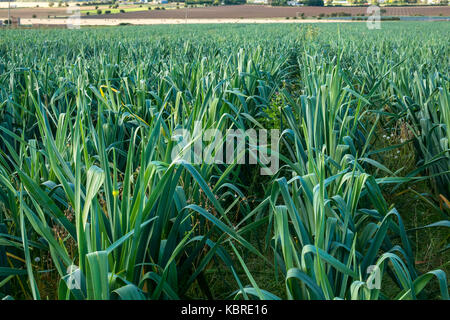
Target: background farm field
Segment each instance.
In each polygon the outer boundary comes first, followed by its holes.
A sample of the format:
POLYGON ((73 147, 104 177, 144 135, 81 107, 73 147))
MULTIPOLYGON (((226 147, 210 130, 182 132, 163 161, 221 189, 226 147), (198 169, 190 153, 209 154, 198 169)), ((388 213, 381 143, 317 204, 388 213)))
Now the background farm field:
MULTIPOLYGON (((30 24, 29 19, 37 19, 30 23, 40 25, 60 23, 65 25, 64 19, 72 15, 78 10, 81 17, 81 24, 84 25, 95 20, 101 19, 105 20, 103 25, 108 25, 115 21, 134 23, 138 20, 155 21, 159 19, 173 20, 174 24, 176 19, 213 21, 221 19, 256 19, 260 20, 271 19, 290 19, 301 20, 309 18, 320 19, 331 19, 337 17, 348 19, 355 17, 368 16, 368 6, 279 6, 257 5, 246 4, 242 5, 222 5, 218 6, 190 5, 186 7, 184 3, 173 2, 166 4, 151 3, 133 4, 115 3, 117 4, 86 3, 82 5, 80 3, 68 2, 50 7, 41 3, 30 7, 21 7, 25 2, 15 2, 16 8, 8 10, 7 3, 0 1, 0 18, 6 20, 9 14, 15 18, 21 18, 24 24, 30 24)), ((429 17, 444 19, 450 17, 450 6, 416 6, 408 5, 406 6, 381 6, 381 15, 387 17, 410 17, 427 19, 429 17)))
MULTIPOLYGON (((175 299, 184 298, 239 299, 448 299, 450 173, 449 44, 450 25, 446 22, 382 22, 382 30, 368 30, 365 24, 201 25, 82 28, 78 30, 0 30, 0 298, 7 299, 175 299), (279 159, 279 169, 272 175, 260 175, 265 164, 207 163, 173 157, 183 128, 198 142, 205 130, 214 129, 224 133, 219 142, 226 140, 228 129, 279 129, 280 140, 266 147, 246 142, 244 151, 268 152, 279 159)), ((216 156, 220 150, 209 150, 216 156)))
MULTIPOLYGON (((198 7, 186 9, 182 6, 176 7, 168 7, 168 9, 177 9, 173 10, 164 11, 145 8, 141 11, 125 12, 120 12, 113 18, 122 19, 182 19, 186 17, 193 19, 224 19, 228 18, 243 19, 283 18, 318 17, 333 16, 337 14, 345 14, 352 16, 367 15, 367 7, 311 7, 307 6, 303 7, 276 6, 250 5, 229 5, 231 6, 205 7, 198 7)), ((384 16, 442 16, 446 17, 450 16, 450 7, 446 6, 425 6, 407 7, 382 7, 384 16)), ((95 18, 91 12, 91 16, 85 18, 95 18)))

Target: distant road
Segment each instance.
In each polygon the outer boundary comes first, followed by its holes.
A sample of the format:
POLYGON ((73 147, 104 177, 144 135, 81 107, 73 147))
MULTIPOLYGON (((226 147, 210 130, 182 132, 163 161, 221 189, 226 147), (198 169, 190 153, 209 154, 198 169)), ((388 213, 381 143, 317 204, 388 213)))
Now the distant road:
MULTIPOLYGON (((49 7, 49 2, 11 2, 11 5, 14 5, 19 8, 19 7, 24 8, 33 8, 37 6, 42 7, 49 7)), ((8 8, 8 2, 6 1, 4 2, 0 2, 0 8, 8 8)), ((55 4, 58 1, 54 1, 55 4)))
MULTIPOLYGON (((356 21, 348 20, 334 20, 328 19, 324 20, 310 19, 287 20, 283 19, 230 19, 232 18, 224 19, 145 19, 136 19, 132 20, 128 19, 104 19, 99 18, 95 19, 79 19, 79 26, 114 26, 123 23, 139 25, 177 24, 230 24, 269 23, 343 23, 351 23, 356 21)), ((64 26, 74 22, 67 19, 21 19, 21 24, 37 26, 43 25, 47 26, 64 26)))

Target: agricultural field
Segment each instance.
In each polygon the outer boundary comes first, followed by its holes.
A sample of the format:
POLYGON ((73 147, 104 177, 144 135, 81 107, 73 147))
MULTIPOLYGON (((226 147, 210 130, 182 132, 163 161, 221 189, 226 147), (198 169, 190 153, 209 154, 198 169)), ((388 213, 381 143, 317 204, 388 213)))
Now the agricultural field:
POLYGON ((63 300, 108 299, 204 299, 381 300, 448 299, 450 203, 450 137, 449 22, 382 22, 381 30, 368 30, 365 23, 129 26, 69 29, 0 29, 0 299, 56 299, 63 300), (232 145, 231 159, 224 159, 223 151, 232 145))
MULTIPOLYGON (((308 17, 316 17, 322 15, 340 14, 343 13, 350 15, 363 15, 367 13, 367 7, 293 7, 285 6, 285 7, 254 5, 232 5, 228 6, 216 6, 193 8, 188 8, 188 18, 195 19, 215 19, 236 18, 251 19, 297 17, 303 16, 308 17)), ((399 6, 397 7, 382 7, 385 11, 382 15, 391 16, 450 16, 450 6, 399 6)), ((146 10, 138 10, 131 12, 126 12, 115 14, 113 18, 122 19, 155 19, 159 18, 170 19, 181 19, 186 17, 186 9, 180 5, 179 10, 146 10)), ((90 14, 87 18, 95 18, 99 16, 90 14)))
MULTIPOLYGON (((44 19, 65 17, 73 14, 74 10, 80 10, 80 14, 83 19, 99 19, 97 18, 126 20, 143 19, 226 19, 275 19, 309 17, 325 17, 345 14, 351 16, 367 15, 367 7, 362 6, 356 7, 344 6, 308 7, 284 7, 255 5, 204 6, 198 5, 186 9, 183 3, 155 4, 144 4, 140 5, 126 4, 120 4, 117 8, 111 5, 90 5, 76 6, 72 4, 68 7, 43 7, 41 3, 39 7, 22 8, 18 7, 11 10, 11 15, 15 17, 44 19)), ((383 8, 382 16, 399 16, 450 17, 450 6, 391 6, 383 8)), ((0 8, 0 19, 7 19, 8 15, 7 7, 0 8)))

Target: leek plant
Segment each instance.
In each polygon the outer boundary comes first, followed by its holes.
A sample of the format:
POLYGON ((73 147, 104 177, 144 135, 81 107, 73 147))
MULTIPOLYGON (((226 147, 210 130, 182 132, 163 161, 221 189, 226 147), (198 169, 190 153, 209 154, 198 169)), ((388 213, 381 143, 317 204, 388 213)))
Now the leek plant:
MULTIPOLYGON (((397 210, 386 195, 392 188, 422 180, 433 185, 430 195, 442 199, 441 212, 448 210, 449 160, 449 87, 445 44, 440 41, 448 32, 448 23, 423 24, 410 22, 388 24, 389 32, 367 31, 360 24, 336 25, 266 25, 117 27, 112 29, 48 30, 1 30, 0 49, 0 299, 181 299, 186 298, 283 299, 424 299, 431 283, 438 283, 437 296, 449 299, 445 269, 417 271, 411 234, 405 225, 405 213, 397 210), (220 142, 227 141, 227 130, 270 129, 281 129, 280 146, 269 145, 269 153, 280 158, 281 167, 272 177, 261 177, 259 165, 231 163, 212 163, 172 156, 177 152, 178 130, 186 130, 204 148, 202 132, 211 129, 224 133, 220 142), (407 173, 401 163, 393 169, 384 162, 383 153, 401 146, 377 147, 379 129, 393 129, 402 120, 414 136, 403 144, 414 143, 418 156, 417 169, 407 173), (271 271, 275 283, 282 276, 285 293, 268 291, 252 269, 249 259, 256 259, 271 271), (210 276, 223 271, 232 278, 232 289, 225 292, 214 291, 210 276)), ((449 227, 447 215, 443 219, 425 227, 449 227)), ((244 151, 265 149, 247 142, 244 151)))
POLYGON ((383 165, 368 157, 370 138, 374 128, 366 128, 362 121, 369 98, 356 93, 347 86, 339 72, 339 63, 334 67, 327 65, 317 66, 309 65, 305 72, 312 84, 323 83, 320 87, 308 87, 309 96, 301 95, 296 101, 290 96, 285 97, 289 104, 283 110, 286 127, 285 131, 287 147, 292 157, 286 164, 286 168, 274 182, 270 190, 269 201, 269 216, 273 230, 270 244, 274 251, 276 264, 285 278, 287 297, 293 299, 388 299, 381 282, 390 276, 398 288, 394 299, 414 299, 420 297, 420 292, 433 277, 438 278, 442 299, 448 299, 448 291, 445 273, 441 269, 419 276, 415 268, 413 252, 401 217, 397 211, 386 203, 381 188, 384 183, 392 183, 396 179, 377 179, 364 168, 370 165, 394 175, 383 165), (365 141, 359 137, 368 137, 365 141))

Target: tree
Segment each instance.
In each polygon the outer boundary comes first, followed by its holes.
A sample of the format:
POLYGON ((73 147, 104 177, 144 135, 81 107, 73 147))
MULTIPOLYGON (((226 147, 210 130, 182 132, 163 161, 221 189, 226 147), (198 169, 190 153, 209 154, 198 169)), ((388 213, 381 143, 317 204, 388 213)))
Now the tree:
POLYGON ((287 0, 272 0, 271 3, 272 6, 287 6, 287 0))
POLYGON ((324 1, 322 0, 307 0, 306 3, 307 6, 324 6, 324 1))
POLYGON ((224 4, 228 5, 241 4, 245 4, 246 2, 246 0, 224 0, 224 4))

